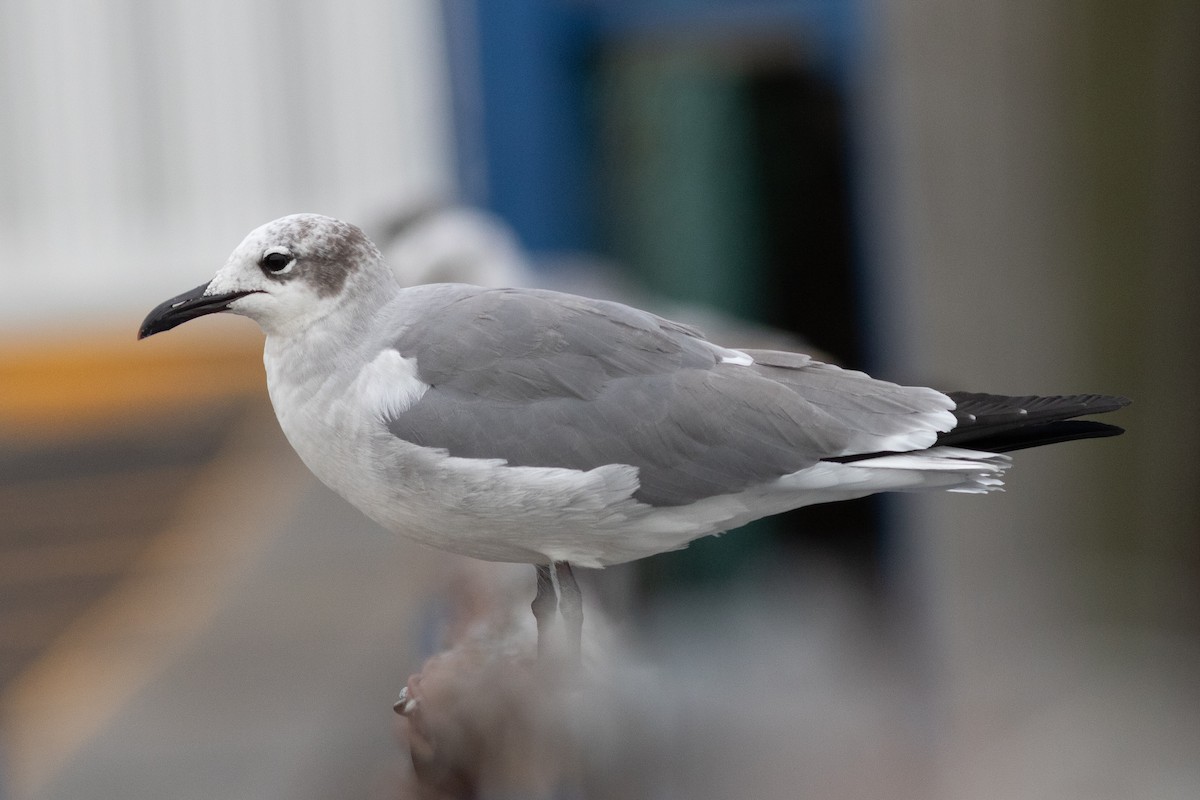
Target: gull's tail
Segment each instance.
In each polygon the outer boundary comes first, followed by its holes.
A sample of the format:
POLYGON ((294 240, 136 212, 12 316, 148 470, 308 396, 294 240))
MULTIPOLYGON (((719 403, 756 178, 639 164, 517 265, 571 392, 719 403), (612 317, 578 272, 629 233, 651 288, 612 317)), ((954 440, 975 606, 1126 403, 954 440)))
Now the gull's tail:
MULTIPOLYGON (((961 392, 947 392, 957 405, 953 412, 958 422, 950 431, 939 434, 933 446, 926 450, 912 452, 907 455, 944 453, 946 449, 970 450, 978 457, 1006 452, 1071 440, 1114 436, 1123 433, 1124 428, 1074 417, 1115 411, 1129 404, 1130 400, 1124 397, 1101 395, 1015 396, 961 392)), ((868 461, 874 466, 880 458, 903 454, 874 452, 826 459, 831 462, 861 464, 868 461)), ((954 457, 961 458, 962 454, 957 451, 954 457)))
POLYGON ((953 429, 938 436, 936 445, 968 448, 973 450, 1000 453, 1072 440, 1113 436, 1123 433, 1123 429, 1113 425, 1074 418, 1117 410, 1128 405, 1130 400, 1123 397, 1091 394, 1055 396, 1015 396, 962 392, 947 392, 957 405, 953 412, 959 422, 953 429))
POLYGON ((1119 409, 1131 403, 1127 398, 1103 395, 1015 396, 960 392, 949 392, 948 396, 955 401, 956 427, 939 435, 932 448, 908 453, 861 455, 829 460, 871 469, 874 475, 883 475, 883 470, 894 470, 922 479, 907 489, 942 488, 952 492, 983 493, 998 490, 1002 485, 1002 475, 1009 465, 1009 458, 1001 453, 1065 441, 1120 435, 1124 430, 1117 426, 1075 418, 1119 409))

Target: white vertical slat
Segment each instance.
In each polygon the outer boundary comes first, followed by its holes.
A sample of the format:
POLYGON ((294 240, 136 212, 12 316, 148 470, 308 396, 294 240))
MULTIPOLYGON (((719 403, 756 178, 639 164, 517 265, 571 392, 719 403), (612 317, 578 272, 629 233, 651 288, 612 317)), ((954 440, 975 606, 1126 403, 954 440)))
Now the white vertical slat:
POLYGON ((362 221, 375 218, 391 206, 452 190, 447 82, 437 0, 214 0, 202 4, 185 0, 8 0, 0 5, 0 288, 0 329, 81 314, 129 313, 206 277, 246 230, 272 217, 299 210, 319 211, 362 221))

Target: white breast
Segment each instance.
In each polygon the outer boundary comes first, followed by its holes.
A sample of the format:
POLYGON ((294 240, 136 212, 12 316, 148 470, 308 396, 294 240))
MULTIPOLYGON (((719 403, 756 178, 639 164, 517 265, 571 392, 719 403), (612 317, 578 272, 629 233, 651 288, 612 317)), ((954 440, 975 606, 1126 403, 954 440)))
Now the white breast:
POLYGON ((317 359, 296 347, 281 346, 267 349, 265 359, 269 393, 283 432, 302 459, 318 478, 357 505, 362 505, 349 495, 371 490, 379 467, 378 439, 386 434, 386 419, 406 410, 429 389, 429 385, 419 379, 415 360, 405 358, 394 349, 384 350, 355 372, 352 365, 329 373, 305 369, 317 359))

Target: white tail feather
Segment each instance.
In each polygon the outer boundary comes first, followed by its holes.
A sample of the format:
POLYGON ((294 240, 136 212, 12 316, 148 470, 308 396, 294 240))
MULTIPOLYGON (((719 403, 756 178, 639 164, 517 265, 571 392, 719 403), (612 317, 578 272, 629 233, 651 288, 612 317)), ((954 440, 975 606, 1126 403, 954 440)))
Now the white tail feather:
POLYGON ((854 462, 847 466, 876 470, 910 472, 915 482, 909 487, 895 487, 899 490, 917 490, 929 488, 942 488, 948 491, 964 493, 984 493, 1001 490, 1003 484, 1002 473, 1011 466, 1011 459, 1004 455, 950 447, 936 447, 917 452, 889 454, 854 462))

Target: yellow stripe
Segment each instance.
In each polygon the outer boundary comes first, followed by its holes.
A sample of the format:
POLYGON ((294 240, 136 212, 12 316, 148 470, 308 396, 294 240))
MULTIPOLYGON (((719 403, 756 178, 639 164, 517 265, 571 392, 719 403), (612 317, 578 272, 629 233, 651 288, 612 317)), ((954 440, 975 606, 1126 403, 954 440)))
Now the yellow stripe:
POLYGON ((246 323, 219 326, 193 322, 195 329, 182 328, 142 341, 136 341, 132 330, 89 330, 30 339, 0 341, 0 434, 11 436, 69 436, 102 422, 135 421, 156 410, 164 411, 226 397, 263 392, 262 335, 246 323))

